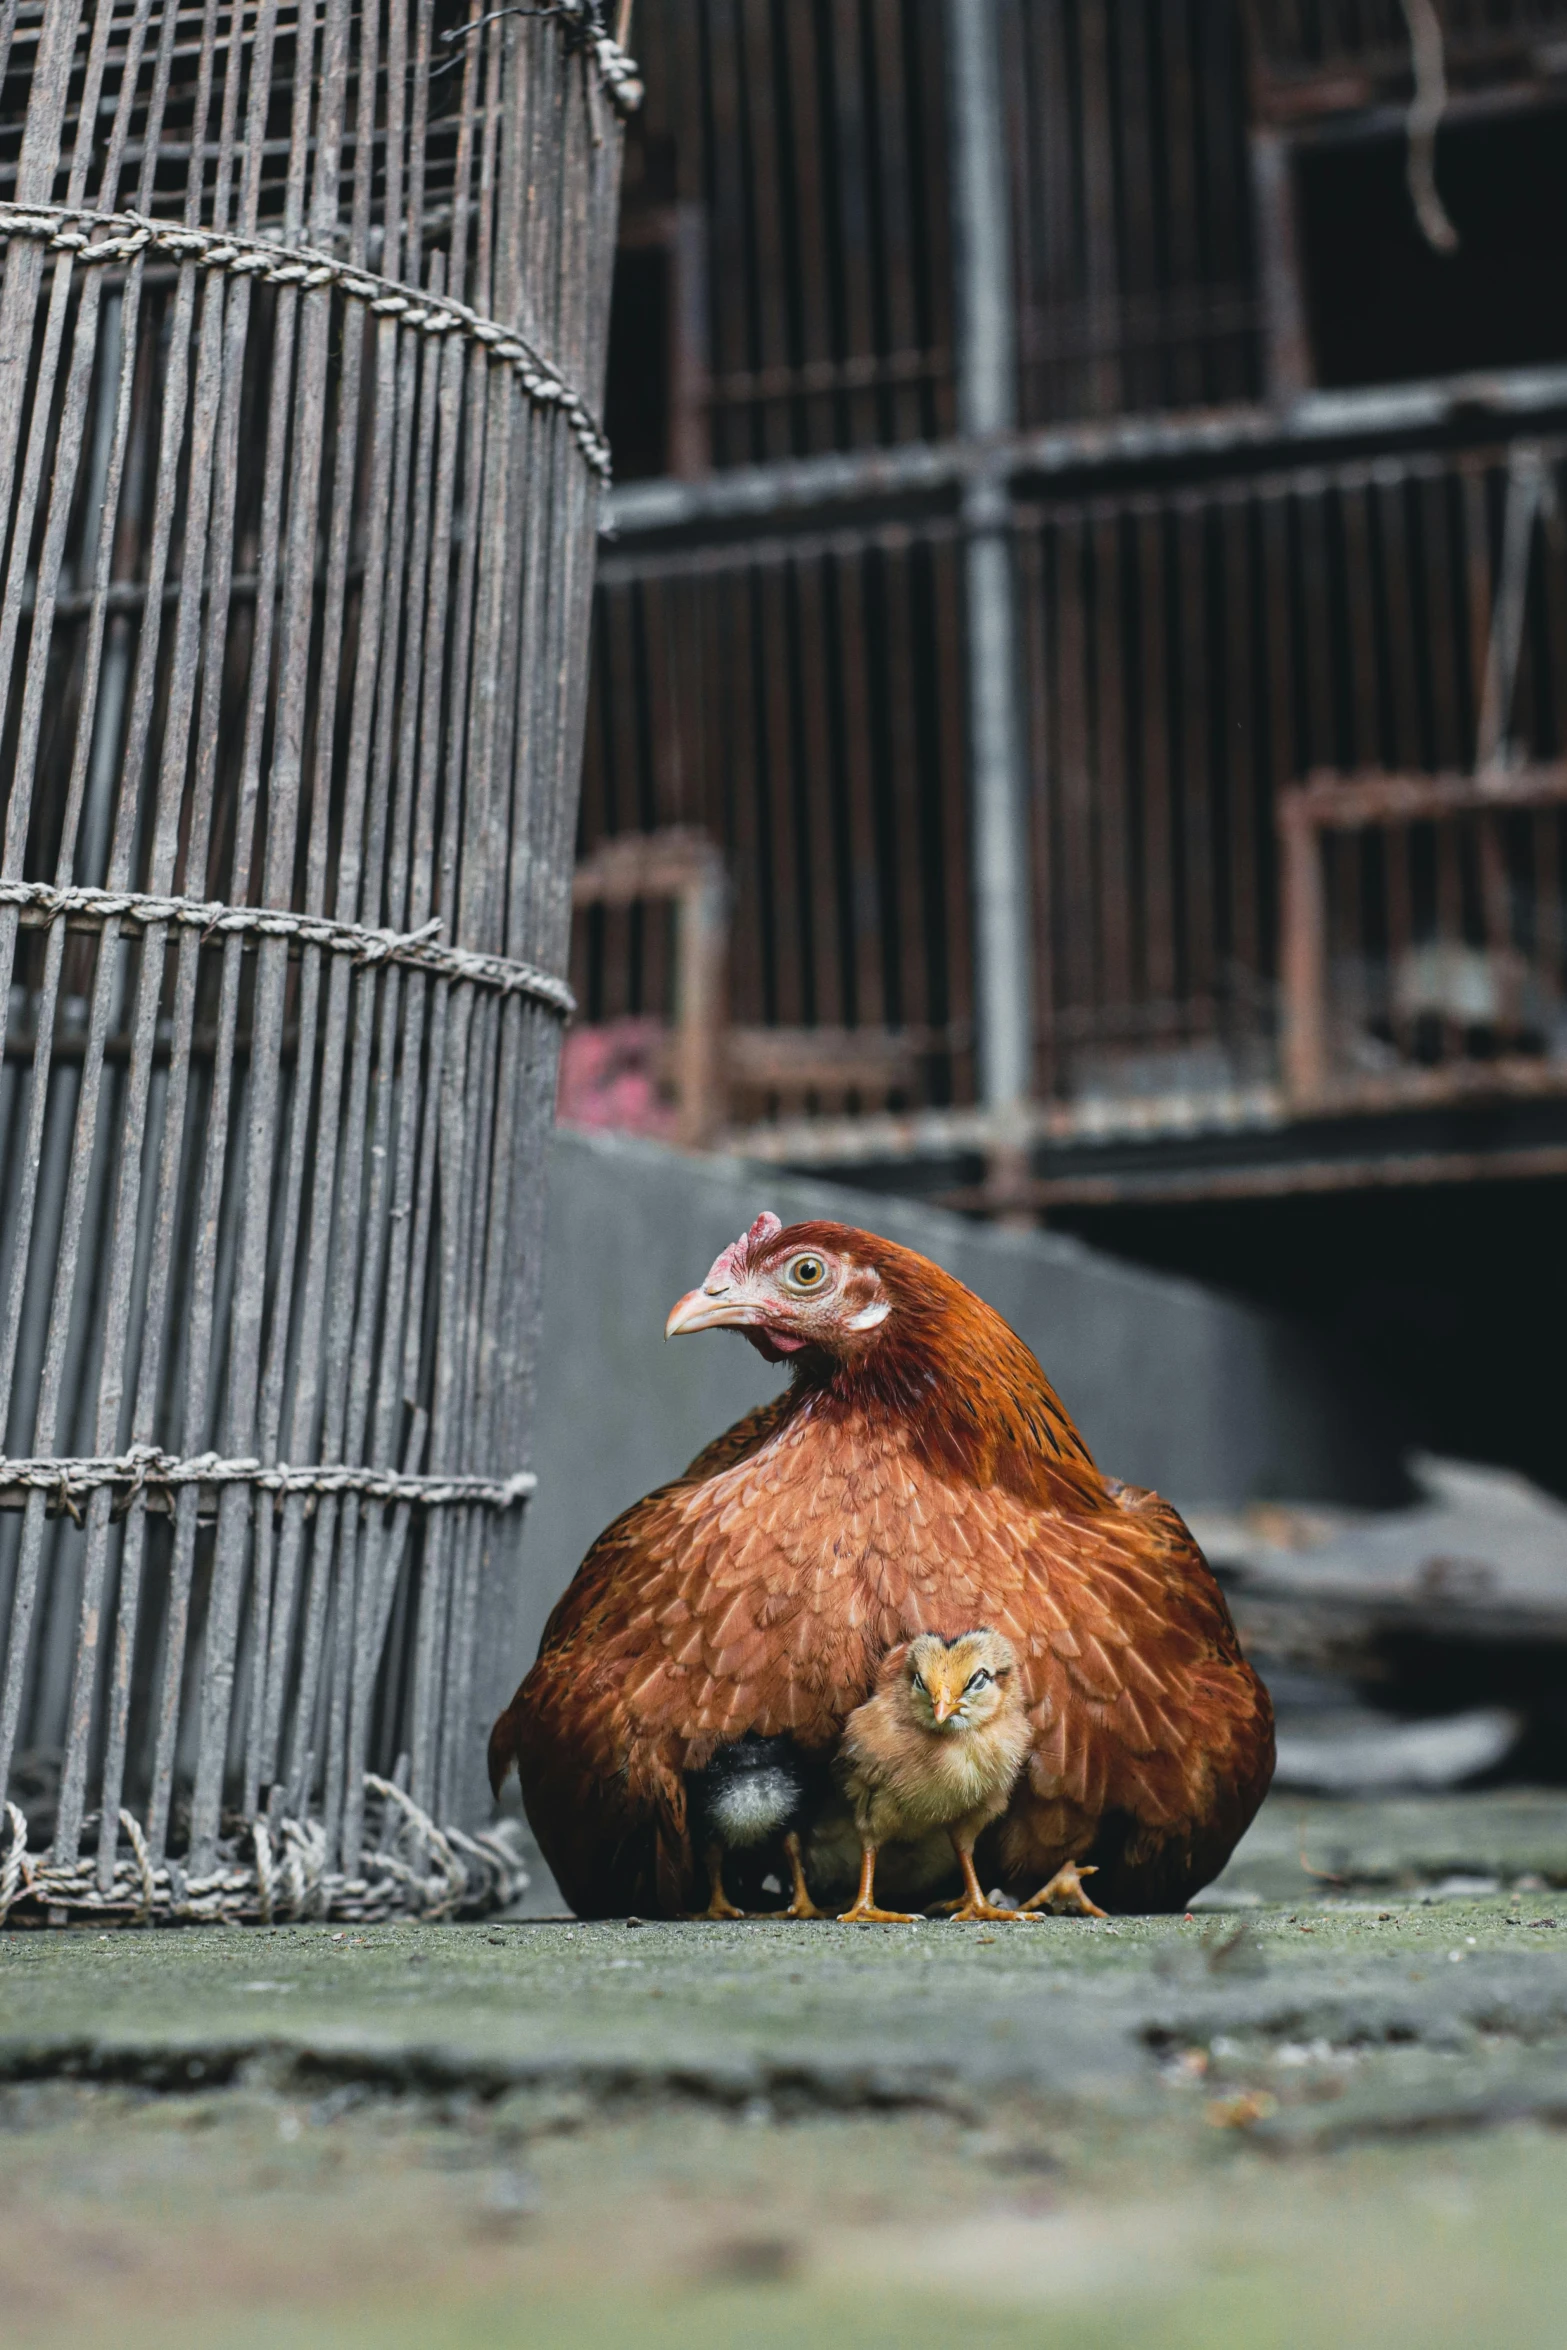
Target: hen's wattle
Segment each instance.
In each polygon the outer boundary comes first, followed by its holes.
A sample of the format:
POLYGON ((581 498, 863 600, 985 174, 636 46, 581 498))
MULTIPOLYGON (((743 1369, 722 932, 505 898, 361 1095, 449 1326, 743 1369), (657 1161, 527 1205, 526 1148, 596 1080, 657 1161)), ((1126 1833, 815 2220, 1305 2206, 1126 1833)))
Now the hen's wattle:
POLYGON ((779 1228, 771 1218, 753 1227, 752 1282, 815 1251, 842 1272, 849 1305, 872 1283, 880 1306, 849 1318, 839 1347, 820 1316, 791 1356, 791 1387, 706 1448, 680 1479, 627 1510, 598 1540, 547 1624, 538 1659, 490 1737, 492 1784, 517 1763, 528 1817, 566 1898, 582 1916, 687 1907, 696 1879, 686 1816, 686 1779, 730 1739, 788 1734, 806 1753, 832 1749, 847 1717, 871 1692, 885 1651, 918 1633, 992 1625, 1014 1644, 1032 1723, 1032 1748, 1007 1810, 980 1848, 985 1879, 1027 1898, 1069 1861, 1096 1865, 1096 1897, 1115 1910, 1175 1909, 1222 1867, 1265 1793, 1273 1767, 1272 1707, 1241 1651, 1222 1595, 1185 1525, 1165 1501, 1102 1475, 1032 1353, 989 1306, 927 1260, 878 1237, 829 1223, 779 1228))

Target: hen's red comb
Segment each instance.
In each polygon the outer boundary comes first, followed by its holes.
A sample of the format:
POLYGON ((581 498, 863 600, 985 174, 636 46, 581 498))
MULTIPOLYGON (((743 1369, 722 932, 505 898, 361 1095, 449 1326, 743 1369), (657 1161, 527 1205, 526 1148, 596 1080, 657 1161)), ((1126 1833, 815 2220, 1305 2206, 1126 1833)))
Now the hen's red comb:
POLYGON ((774 1238, 783 1228, 781 1220, 774 1212, 763 1210, 746 1233, 721 1252, 714 1262, 703 1284, 704 1290, 714 1292, 744 1278, 750 1252, 774 1238))

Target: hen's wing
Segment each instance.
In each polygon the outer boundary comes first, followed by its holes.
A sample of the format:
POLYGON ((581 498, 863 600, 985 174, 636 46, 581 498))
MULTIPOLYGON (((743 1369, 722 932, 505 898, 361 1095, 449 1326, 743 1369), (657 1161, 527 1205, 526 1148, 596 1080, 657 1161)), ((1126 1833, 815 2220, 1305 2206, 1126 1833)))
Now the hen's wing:
POLYGON ((1176 1907, 1222 1866, 1265 1792, 1273 1771, 1272 1711, 1265 1689, 1243 1656, 1225 1600, 1189 1531, 1168 1502, 1135 1488, 1110 1486, 1112 1507, 1086 1521, 1043 1520, 1031 1545, 1026 1638, 1035 1745, 1001 1832, 1000 1847, 1008 1881, 1031 1891, 1066 1859, 1096 1860, 1113 1907, 1176 1907))
MULTIPOLYGON (((579 1648, 585 1636, 600 1627, 603 1609, 613 1589, 618 1613, 627 1587, 624 1577, 642 1553, 661 1558, 667 1549, 671 1498, 752 1454, 770 1436, 785 1415, 790 1400, 788 1392, 752 1410, 697 1455, 680 1477, 628 1507, 595 1541, 571 1582, 548 1617, 540 1641, 540 1659, 564 1645, 579 1648)), ((496 1794, 516 1758, 512 1729, 527 1681, 495 1724, 490 1741, 490 1776, 496 1794)))
POLYGON ((538 1660, 491 1732, 490 1779, 497 1792, 515 1761, 530 1821, 562 1889, 581 1915, 678 1905, 688 1861, 683 1772, 705 1762, 731 1719, 741 1728, 768 1727, 777 1708, 753 1683, 768 1663, 760 1651, 719 1696, 677 1632, 691 1617, 691 1585, 702 1583, 714 1528, 698 1497, 724 1472, 743 1464, 782 1423, 790 1403, 788 1391, 749 1413, 699 1454, 680 1478, 629 1508, 600 1536, 546 1623, 538 1660))
POLYGON ((659 1905, 662 1847, 684 1836, 684 1789, 677 1770, 645 1749, 630 1768, 623 1723, 625 1663, 649 1563, 659 1552, 668 1517, 669 1487, 629 1509, 600 1536, 546 1624, 537 1661, 490 1735, 490 1776, 497 1789, 515 1761, 530 1823, 569 1904, 582 1916, 659 1905))
POLYGON ((1273 1771, 1271 1707, 1240 1647, 1222 1594, 1180 1516, 1159 1496, 1109 1482, 1059 1508, 1040 1507, 1002 1490, 927 1477, 902 1501, 918 1553, 886 1562, 881 1588, 900 1605, 903 1629, 928 1628, 950 1637, 985 1622, 1007 1634, 1017 1650, 1035 1741, 998 1839, 1009 1889, 1031 1893, 1065 1860, 1094 1858, 1119 1906, 1170 1906, 1217 1871, 1254 1813, 1273 1771))

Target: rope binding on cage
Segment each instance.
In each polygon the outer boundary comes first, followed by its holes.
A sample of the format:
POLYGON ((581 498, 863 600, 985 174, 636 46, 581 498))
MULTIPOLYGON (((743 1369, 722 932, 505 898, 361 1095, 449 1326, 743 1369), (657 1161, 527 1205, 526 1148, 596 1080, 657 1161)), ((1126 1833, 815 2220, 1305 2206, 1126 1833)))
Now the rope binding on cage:
POLYGON ((453 298, 409 289, 311 247, 287 248, 260 240, 147 217, 130 210, 112 213, 56 204, 0 203, 0 239, 24 236, 88 265, 119 264, 150 251, 268 284, 313 290, 330 286, 365 304, 372 315, 396 320, 410 329, 432 337, 458 333, 475 342, 492 361, 512 367, 531 402, 560 408, 590 468, 607 483, 611 470, 610 448, 599 422, 582 396, 519 335, 453 298))
POLYGON ((101 1885, 95 1856, 56 1865, 47 1852, 30 1852, 28 1821, 17 1803, 6 1801, 0 1834, 0 1928, 14 1922, 57 1923, 71 1916, 116 1917, 134 1924, 226 1923, 267 1925, 304 1919, 367 1923, 408 1916, 435 1919, 478 1916, 510 1904, 530 1882, 511 1822, 473 1835, 439 1824, 397 1783, 367 1771, 363 1787, 380 1809, 379 1834, 354 1875, 328 1867, 327 1830, 315 1819, 257 1817, 241 1822, 219 1844, 219 1866, 196 1876, 171 1857, 154 1860, 139 1822, 124 1808, 117 1817, 130 1852, 117 1854, 109 1886, 101 1885))
POLYGON ((443 926, 439 917, 408 933, 342 922, 297 910, 230 906, 225 903, 0 877, 0 905, 17 905, 25 921, 46 925, 62 917, 95 924, 113 917, 146 926, 162 923, 197 929, 206 938, 248 933, 270 938, 292 938, 350 956, 362 966, 393 962, 442 978, 509 994, 522 994, 567 1019, 577 1007, 567 983, 526 963, 443 944, 436 936, 443 926))
POLYGON ((245 1485, 280 1499, 296 1493, 311 1497, 349 1495, 365 1503, 402 1503, 423 1507, 477 1506, 503 1512, 517 1506, 535 1491, 537 1478, 530 1470, 499 1479, 456 1473, 407 1474, 369 1466, 330 1463, 302 1466, 223 1456, 210 1452, 182 1459, 150 1444, 136 1444, 120 1455, 11 1457, 0 1454, 0 1487, 53 1494, 58 1507, 80 1522, 79 1502, 94 1490, 109 1487, 123 1492, 123 1506, 147 1489, 171 1492, 187 1487, 245 1485))
POLYGON ((443 32, 438 38, 455 52, 444 64, 431 69, 429 79, 434 81, 462 64, 462 44, 494 23, 511 18, 552 18, 560 23, 568 48, 580 50, 591 56, 611 104, 624 120, 640 106, 644 93, 638 65, 604 25, 600 0, 512 0, 512 4, 495 7, 472 21, 443 32))

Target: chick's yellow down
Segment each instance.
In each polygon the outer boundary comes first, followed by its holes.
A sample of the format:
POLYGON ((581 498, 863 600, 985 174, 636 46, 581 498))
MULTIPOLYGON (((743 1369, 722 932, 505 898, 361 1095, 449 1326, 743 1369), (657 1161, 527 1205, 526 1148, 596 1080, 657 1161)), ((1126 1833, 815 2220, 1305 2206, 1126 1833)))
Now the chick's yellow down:
POLYGON ((854 1815, 862 1853, 859 1895, 842 1922, 908 1922, 905 1913, 877 1909, 873 1899, 877 1850, 882 1844, 914 1840, 946 1827, 962 1872, 966 1894, 953 1913, 960 1919, 1014 1918, 1022 1913, 989 1903, 980 1888, 973 1861, 973 1845, 984 1828, 1004 1811, 1030 1747, 1032 1731, 1012 1644, 998 1632, 982 1626, 947 1639, 929 1631, 889 1651, 882 1663, 874 1695, 848 1717, 834 1772, 854 1815))

